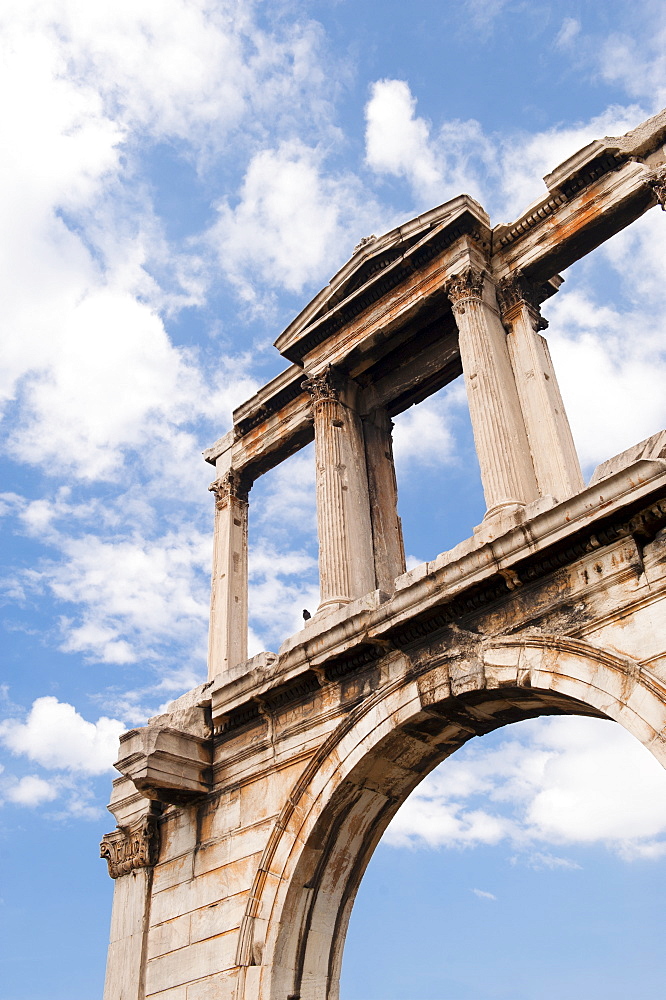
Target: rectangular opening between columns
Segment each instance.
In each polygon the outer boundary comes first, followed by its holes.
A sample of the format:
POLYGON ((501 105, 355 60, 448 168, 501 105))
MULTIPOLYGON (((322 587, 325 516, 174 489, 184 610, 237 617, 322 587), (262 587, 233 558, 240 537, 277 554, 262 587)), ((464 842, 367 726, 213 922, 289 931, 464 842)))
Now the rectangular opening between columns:
POLYGON ((394 417, 393 441, 398 489, 398 508, 401 519, 408 569, 454 547, 458 543, 471 535, 475 526, 481 523, 485 512, 485 505, 478 462, 474 445, 464 382, 462 374, 439 391, 394 417))
POLYGON ((276 652, 283 641, 303 627, 303 610, 314 615, 319 604, 318 553, 315 493, 315 467, 314 444, 310 444, 258 479, 249 494, 249 623, 248 656, 267 650, 276 652))

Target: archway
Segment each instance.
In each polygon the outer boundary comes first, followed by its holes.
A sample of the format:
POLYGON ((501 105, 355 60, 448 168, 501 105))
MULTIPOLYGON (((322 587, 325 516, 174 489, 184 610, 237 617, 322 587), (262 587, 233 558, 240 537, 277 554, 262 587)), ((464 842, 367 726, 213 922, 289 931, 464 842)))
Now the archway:
POLYGON ((609 718, 621 724, 666 765, 666 708, 663 685, 637 664, 576 640, 537 635, 527 638, 509 637, 473 644, 454 660, 429 662, 408 680, 387 685, 350 713, 321 748, 294 787, 265 850, 243 924, 238 957, 240 966, 261 966, 261 995, 267 1000, 336 1000, 347 921, 365 868, 390 819, 422 778, 469 739, 513 722, 542 715, 569 714, 609 718))
POLYGON ((558 714, 514 723, 472 740, 432 771, 401 806, 373 853, 355 897, 345 941, 340 980, 341 1000, 560 1000, 564 996, 601 1000, 616 1000, 662 993, 661 928, 666 880, 666 770, 636 738, 610 719, 558 714))

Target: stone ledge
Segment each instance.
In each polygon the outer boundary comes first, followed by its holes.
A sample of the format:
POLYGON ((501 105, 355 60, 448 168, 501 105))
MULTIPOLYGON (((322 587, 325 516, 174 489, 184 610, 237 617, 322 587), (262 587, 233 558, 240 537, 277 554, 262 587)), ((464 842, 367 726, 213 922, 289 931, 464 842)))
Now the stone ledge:
POLYGON ((390 633, 418 612, 445 605, 472 588, 495 579, 507 592, 521 583, 514 568, 527 559, 548 551, 615 515, 619 517, 629 501, 632 508, 666 496, 666 461, 641 460, 603 480, 603 492, 596 484, 562 503, 544 510, 539 501, 533 507, 540 512, 530 518, 531 508, 526 508, 524 518, 505 534, 488 542, 472 538, 398 578, 394 595, 390 598, 378 591, 367 595, 328 617, 315 621, 284 643, 278 659, 267 669, 253 669, 250 673, 242 672, 230 683, 224 674, 213 680, 213 722, 252 701, 260 703, 273 688, 294 680, 308 671, 322 669, 326 661, 352 654, 359 646, 376 647, 378 657, 391 647, 390 633))
POLYGON ((640 460, 653 460, 666 459, 666 430, 662 430, 619 454, 605 461, 596 467, 589 483, 589 487, 595 486, 640 460))
MULTIPOLYGON (((132 781, 136 789, 146 798, 176 805, 183 805, 207 794, 212 786, 212 736, 203 737, 172 728, 162 722, 127 732, 120 737, 120 757, 115 766, 124 775, 132 781)), ((159 719, 170 720, 170 716, 163 716, 159 719)))

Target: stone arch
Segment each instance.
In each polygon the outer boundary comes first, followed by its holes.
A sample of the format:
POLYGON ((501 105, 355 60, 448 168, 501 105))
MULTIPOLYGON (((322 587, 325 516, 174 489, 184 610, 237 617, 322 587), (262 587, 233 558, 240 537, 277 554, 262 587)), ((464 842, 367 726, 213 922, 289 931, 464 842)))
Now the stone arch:
POLYGON ((666 766, 666 685, 631 659, 612 654, 582 641, 550 635, 469 641, 463 657, 438 656, 379 690, 350 713, 322 745, 296 783, 275 824, 260 863, 242 925, 237 959, 250 979, 257 977, 248 992, 265 1000, 336 1000, 346 928, 355 896, 366 867, 391 818, 422 778, 469 739, 515 721, 544 715, 573 714, 613 719, 627 729, 666 766))

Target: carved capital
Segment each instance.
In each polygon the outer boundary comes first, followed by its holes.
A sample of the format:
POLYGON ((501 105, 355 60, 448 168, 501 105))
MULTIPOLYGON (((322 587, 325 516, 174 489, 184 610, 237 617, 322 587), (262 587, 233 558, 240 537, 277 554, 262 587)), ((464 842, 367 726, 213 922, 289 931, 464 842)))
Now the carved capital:
POLYGON ((666 165, 654 169, 648 181, 649 185, 655 194, 660 205, 663 211, 666 211, 666 165))
POLYGON ((540 286, 529 280, 520 270, 512 275, 501 280, 496 289, 497 293, 498 304, 504 321, 509 323, 514 320, 517 312, 523 305, 527 307, 535 330, 546 330, 549 324, 540 314, 540 303, 543 297, 540 286))
POLYGON ((483 294, 484 278, 483 272, 471 267, 452 278, 447 285, 446 292, 454 309, 464 312, 464 303, 470 299, 481 300, 483 294))
POLYGON ((210 484, 208 490, 214 493, 216 506, 219 510, 226 506, 230 498, 243 502, 247 502, 248 498, 249 488, 240 473, 231 469, 219 479, 210 484))
POLYGON ((330 400, 331 401, 338 401, 341 387, 341 381, 340 377, 333 367, 329 365, 320 375, 314 375, 307 378, 301 383, 301 387, 309 392, 314 403, 330 400))
POLYGON ((150 867, 156 864, 159 856, 159 838, 157 816, 149 814, 130 827, 121 827, 106 835, 100 845, 100 857, 106 859, 110 877, 114 879, 144 867, 150 867))

